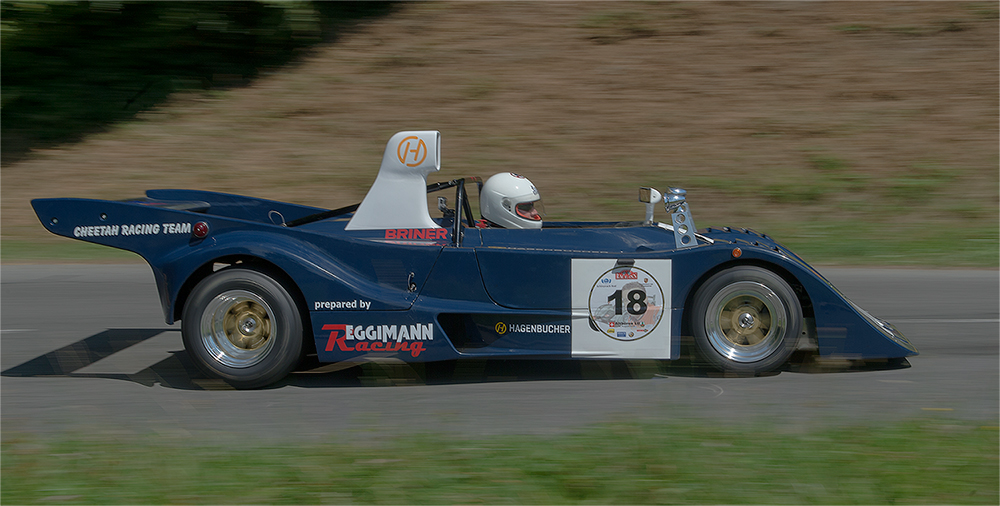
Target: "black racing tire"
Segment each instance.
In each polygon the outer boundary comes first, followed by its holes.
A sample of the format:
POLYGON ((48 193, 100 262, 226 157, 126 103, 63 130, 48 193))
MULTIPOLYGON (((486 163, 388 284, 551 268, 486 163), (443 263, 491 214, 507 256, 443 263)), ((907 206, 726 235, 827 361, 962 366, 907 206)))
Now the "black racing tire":
POLYGON ((740 375, 754 375, 774 371, 785 364, 796 348, 803 324, 801 305, 790 285, 774 272, 754 266, 738 266, 716 273, 698 289, 693 300, 691 323, 698 356, 710 365, 724 372, 740 375))
POLYGON ((295 299, 282 284, 263 272, 245 267, 231 267, 217 272, 203 279, 194 289, 185 303, 182 315, 182 334, 185 348, 197 366, 208 375, 218 377, 237 388, 245 389, 262 387, 283 379, 298 363, 303 353, 303 318, 295 299))

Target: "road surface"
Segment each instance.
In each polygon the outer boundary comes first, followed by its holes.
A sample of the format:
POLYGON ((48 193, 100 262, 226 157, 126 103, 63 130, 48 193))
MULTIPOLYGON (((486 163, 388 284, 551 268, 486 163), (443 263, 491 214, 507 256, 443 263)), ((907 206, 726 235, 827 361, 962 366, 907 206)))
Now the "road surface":
POLYGON ((196 443, 225 441, 250 436, 256 441, 291 439, 349 440, 455 430, 465 434, 559 434, 610 421, 635 420, 697 421, 707 423, 760 423, 794 432, 829 425, 868 425, 918 418, 960 419, 996 426, 1000 415, 1000 335, 1000 272, 993 270, 821 269, 847 296, 876 315, 893 322, 921 351, 906 370, 830 373, 783 373, 770 377, 726 378, 659 370, 647 363, 577 362, 459 362, 453 372, 396 364, 369 364, 362 367, 335 367, 295 373, 277 386, 257 391, 236 391, 195 371, 183 350, 178 325, 164 325, 151 272, 147 265, 3 265, 0 269, 0 347, 0 406, 4 439, 24 433, 44 435, 162 435, 196 443))

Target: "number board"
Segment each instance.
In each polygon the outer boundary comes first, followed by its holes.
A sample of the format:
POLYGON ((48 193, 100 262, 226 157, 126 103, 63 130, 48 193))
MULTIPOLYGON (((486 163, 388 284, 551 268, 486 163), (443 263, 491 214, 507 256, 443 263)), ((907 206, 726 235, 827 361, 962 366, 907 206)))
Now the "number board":
POLYGON ((671 260, 667 259, 572 259, 572 305, 573 309, 572 352, 574 357, 596 357, 670 359, 671 260))

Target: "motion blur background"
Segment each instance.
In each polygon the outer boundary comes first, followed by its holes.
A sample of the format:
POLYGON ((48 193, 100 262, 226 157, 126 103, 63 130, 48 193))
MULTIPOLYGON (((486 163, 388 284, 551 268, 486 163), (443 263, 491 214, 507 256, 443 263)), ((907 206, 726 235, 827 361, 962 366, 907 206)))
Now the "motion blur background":
POLYGON ((400 129, 438 129, 444 134, 442 179, 512 170, 530 177, 541 190, 550 219, 607 220, 639 218, 638 185, 686 187, 697 224, 747 226, 767 232, 812 261, 853 264, 998 266, 998 255, 998 107, 998 10, 996 2, 513 3, 3 2, 2 7, 2 259, 131 259, 46 234, 30 211, 30 198, 66 196, 118 199, 140 196, 145 189, 171 187, 223 191, 332 208, 360 201, 375 176, 386 139, 400 129))
POLYGON ((2 498, 4 503, 537 503, 998 504, 997 268, 1000 261, 1000 48, 998 2, 457 2, 383 3, 301 2, 5 2, 0 5, 0 156, 0 257, 3 261, 2 498), (687 377, 636 364, 459 362, 460 373, 435 382, 428 368, 373 363, 321 374, 302 373, 271 389, 232 392, 192 371, 176 329, 164 328, 146 265, 52 265, 82 262, 139 263, 136 255, 53 236, 38 223, 28 201, 40 197, 132 198, 151 188, 198 188, 334 208, 360 202, 375 177, 388 137, 409 128, 441 130, 443 166, 435 181, 514 170, 532 179, 543 195, 550 220, 637 220, 644 215, 637 187, 685 187, 698 226, 751 226, 774 237, 816 265, 859 304, 898 324, 922 352, 911 370, 781 375, 764 378, 687 377), (142 343, 110 346, 107 335, 124 335, 142 343), (875 269, 871 266, 917 266, 925 269, 875 269))

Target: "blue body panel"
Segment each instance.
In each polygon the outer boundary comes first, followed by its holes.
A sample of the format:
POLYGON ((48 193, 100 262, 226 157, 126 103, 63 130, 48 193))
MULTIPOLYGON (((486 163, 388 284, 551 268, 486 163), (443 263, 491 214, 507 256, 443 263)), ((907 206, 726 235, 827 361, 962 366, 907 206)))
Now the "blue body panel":
POLYGON ((281 272, 307 310, 319 360, 337 361, 376 356, 393 357, 408 361, 431 361, 467 357, 541 357, 570 358, 574 318, 573 261, 601 259, 611 263, 670 260, 669 299, 670 358, 679 356, 680 337, 689 334, 684 314, 698 286, 711 275, 730 266, 745 264, 766 266, 800 289, 804 310, 814 319, 818 352, 824 356, 864 359, 900 358, 917 354, 915 348, 889 326, 857 308, 813 268, 768 237, 745 230, 707 230, 696 247, 676 249, 673 232, 660 226, 635 223, 547 223, 542 230, 462 229, 460 244, 454 244, 451 225, 435 229, 345 231, 348 214, 291 228, 282 224, 324 211, 316 208, 219 193, 185 190, 150 190, 146 199, 119 202, 79 199, 38 199, 31 202, 42 223, 51 233, 136 252, 152 266, 167 324, 179 319, 187 293, 219 263, 262 262, 281 272), (208 235, 199 239, 193 232, 201 224, 207 225, 208 235))

